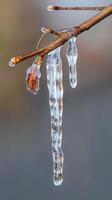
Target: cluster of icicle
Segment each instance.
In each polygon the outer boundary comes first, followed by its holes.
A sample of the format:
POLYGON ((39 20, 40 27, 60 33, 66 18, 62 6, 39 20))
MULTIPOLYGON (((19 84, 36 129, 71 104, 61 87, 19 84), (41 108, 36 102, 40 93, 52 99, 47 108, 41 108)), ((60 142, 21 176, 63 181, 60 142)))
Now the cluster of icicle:
MULTIPOLYGON (((64 155, 62 149, 62 124, 63 104, 63 85, 62 81, 63 77, 62 65, 62 61, 60 53, 62 47, 58 47, 58 48, 48 53, 47 61, 46 62, 47 80, 47 84, 49 92, 49 101, 51 117, 51 130, 52 146, 53 166, 53 176, 54 184, 56 185, 60 185, 63 181, 63 167, 64 155)), ((77 84, 77 71, 76 66, 78 54, 76 42, 76 37, 73 37, 69 39, 68 44, 66 55, 68 61, 69 67, 69 81, 72 88, 75 88, 77 84)), ((39 62, 33 62, 32 66, 31 66, 27 69, 26 76, 26 81, 27 89, 34 94, 38 94, 37 93, 39 89, 39 83, 41 75, 40 68, 40 64, 37 63, 39 62)), ((8 64, 13 67, 12 62, 8 64)))
MULTIPOLYGON (((62 143, 62 124, 63 104, 63 85, 62 81, 63 75, 62 66, 62 62, 60 54, 61 47, 59 47, 48 54, 47 63, 46 61, 47 78, 47 82, 49 93, 49 100, 51 116, 51 130, 52 146, 53 166, 53 176, 54 184, 56 185, 60 185, 63 181, 63 165, 64 155, 61 147, 62 143)), ((70 84, 72 88, 75 88, 77 84, 77 72, 76 65, 78 54, 76 42, 76 38, 74 37, 68 40, 68 46, 66 54, 69 66, 69 78, 70 84)))

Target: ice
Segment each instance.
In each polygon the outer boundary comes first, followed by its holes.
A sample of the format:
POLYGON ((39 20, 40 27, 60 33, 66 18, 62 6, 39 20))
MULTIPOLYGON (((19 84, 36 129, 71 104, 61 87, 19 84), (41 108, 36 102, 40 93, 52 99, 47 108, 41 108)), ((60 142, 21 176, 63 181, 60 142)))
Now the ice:
POLYGON ((14 60, 14 58, 11 58, 11 59, 8 64, 9 64, 10 67, 15 67, 14 60))
POLYGON ((34 95, 37 94, 40 88, 39 84, 41 83, 39 83, 41 75, 40 69, 40 65, 38 65, 34 63, 33 62, 32 66, 29 67, 26 72, 26 84, 27 90, 34 94, 34 95))
POLYGON ((73 38, 70 38, 68 42, 68 46, 66 54, 69 66, 69 81, 72 88, 75 88, 77 85, 77 68, 76 64, 77 64, 78 53, 76 41, 76 37, 71 37, 73 38))
POLYGON ((63 163, 64 157, 61 146, 62 142, 62 123, 63 105, 63 87, 62 80, 63 76, 62 67, 62 62, 60 54, 61 47, 59 47, 48 54, 48 57, 46 62, 47 80, 47 84, 49 92, 49 101, 51 117, 51 130, 52 146, 53 164, 53 177, 54 183, 55 185, 59 185, 62 183, 63 179, 63 163))

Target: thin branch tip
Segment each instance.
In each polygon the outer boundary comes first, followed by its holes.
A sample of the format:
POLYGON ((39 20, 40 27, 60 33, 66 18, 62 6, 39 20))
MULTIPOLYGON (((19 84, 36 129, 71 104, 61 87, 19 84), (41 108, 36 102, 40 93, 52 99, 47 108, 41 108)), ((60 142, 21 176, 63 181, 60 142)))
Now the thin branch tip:
POLYGON ((41 30, 42 33, 47 33, 48 31, 48 29, 44 27, 42 27, 41 30))
POLYGON ((61 11, 64 10, 62 11, 74 10, 79 11, 77 10, 86 11, 102 11, 105 7, 106 6, 101 6, 87 7, 82 7, 76 6, 78 7, 74 6, 76 7, 61 6, 57 6, 49 5, 47 8, 48 11, 55 11, 53 10, 57 11, 61 11))
POLYGON ((54 11, 54 6, 53 5, 49 5, 47 8, 48 11, 54 11))

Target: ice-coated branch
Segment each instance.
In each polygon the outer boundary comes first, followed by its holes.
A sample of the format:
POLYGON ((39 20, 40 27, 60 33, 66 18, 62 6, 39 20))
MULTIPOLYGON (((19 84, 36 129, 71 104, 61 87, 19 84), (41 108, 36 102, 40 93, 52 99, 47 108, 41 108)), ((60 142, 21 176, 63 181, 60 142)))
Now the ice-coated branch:
POLYGON ((87 20, 83 23, 81 24, 77 27, 72 28, 67 30, 68 31, 62 31, 57 34, 58 32, 53 30, 54 29, 48 29, 48 28, 46 29, 50 31, 48 32, 54 34, 58 36, 58 38, 51 43, 49 45, 39 49, 25 54, 26 55, 17 56, 13 57, 10 62, 10 66, 11 64, 12 66, 18 63, 34 56, 38 55, 43 58, 44 58, 45 54, 46 55, 53 50, 61 46, 66 42, 72 37, 74 36, 76 37, 83 32, 89 29, 107 17, 112 14, 112 4, 108 6, 107 6, 100 12, 94 16, 87 20))

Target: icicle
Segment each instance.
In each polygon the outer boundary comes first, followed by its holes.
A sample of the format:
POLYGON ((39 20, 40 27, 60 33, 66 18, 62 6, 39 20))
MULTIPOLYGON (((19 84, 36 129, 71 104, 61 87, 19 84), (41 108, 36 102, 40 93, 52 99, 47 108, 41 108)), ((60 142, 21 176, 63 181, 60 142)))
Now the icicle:
POLYGON ((53 164, 53 177, 54 183, 55 185, 59 185, 62 183, 63 179, 63 162, 64 156, 61 148, 62 138, 62 122, 63 104, 63 92, 62 75, 63 77, 62 68, 62 62, 60 54, 61 47, 59 47, 48 54, 47 63, 46 61, 47 78, 47 82, 49 93, 49 100, 51 116, 51 130, 52 146, 53 164))
POLYGON ((33 94, 37 94, 37 93, 39 89, 39 80, 41 76, 40 67, 40 65, 38 65, 34 63, 33 62, 32 66, 29 67, 26 72, 26 84, 27 90, 33 93, 33 94))
POLYGON ((77 46, 76 41, 76 37, 71 37, 73 38, 70 38, 68 42, 68 46, 66 54, 69 65, 69 79, 71 87, 74 88, 77 86, 77 70, 76 66, 78 54, 77 46))

